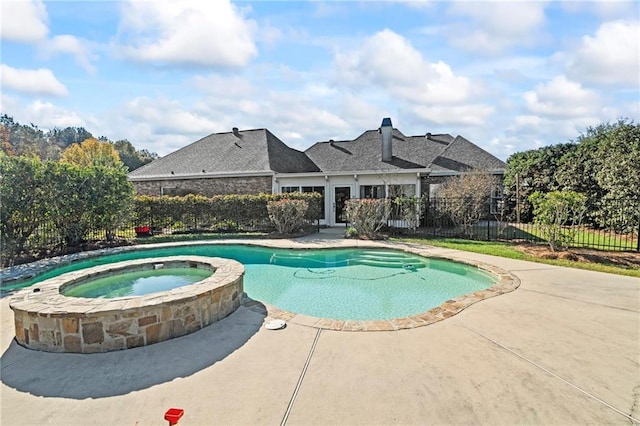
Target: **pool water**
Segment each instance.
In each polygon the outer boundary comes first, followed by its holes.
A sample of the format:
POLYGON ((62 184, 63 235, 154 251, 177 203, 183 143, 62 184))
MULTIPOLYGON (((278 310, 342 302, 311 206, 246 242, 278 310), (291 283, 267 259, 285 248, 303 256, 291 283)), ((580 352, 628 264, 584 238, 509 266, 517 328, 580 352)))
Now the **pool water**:
POLYGON ((214 244, 145 249, 94 258, 57 268, 19 285, 23 287, 68 272, 104 264, 135 259, 181 255, 215 256, 237 260, 245 266, 244 290, 249 297, 291 312, 325 318, 344 320, 380 320, 411 316, 431 309, 450 299, 490 287, 497 281, 495 277, 474 267, 446 260, 427 258, 397 250, 381 249, 344 249, 296 250, 278 249, 246 245, 226 245, 214 244))
POLYGON ((102 298, 112 298, 128 296, 138 296, 165 291, 197 282, 211 276, 212 272, 204 269, 192 268, 163 268, 163 269, 126 272, 94 279, 66 288, 62 291, 62 295, 73 297, 102 298))

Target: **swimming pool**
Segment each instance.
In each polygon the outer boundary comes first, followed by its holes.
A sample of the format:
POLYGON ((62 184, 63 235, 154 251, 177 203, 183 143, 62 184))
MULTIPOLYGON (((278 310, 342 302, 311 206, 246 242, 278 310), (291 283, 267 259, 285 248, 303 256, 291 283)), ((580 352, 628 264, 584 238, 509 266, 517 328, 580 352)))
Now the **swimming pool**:
POLYGON ((297 250, 271 248, 251 245, 231 245, 214 244, 210 245, 177 246, 130 251, 83 260, 54 269, 20 285, 22 287, 71 271, 127 260, 182 255, 193 255, 234 259, 245 266, 244 291, 251 298, 293 313, 338 320, 383 320, 414 315, 429 310, 457 297, 489 288, 497 281, 496 277, 475 267, 442 259, 427 258, 397 250, 343 248, 339 249, 297 250))

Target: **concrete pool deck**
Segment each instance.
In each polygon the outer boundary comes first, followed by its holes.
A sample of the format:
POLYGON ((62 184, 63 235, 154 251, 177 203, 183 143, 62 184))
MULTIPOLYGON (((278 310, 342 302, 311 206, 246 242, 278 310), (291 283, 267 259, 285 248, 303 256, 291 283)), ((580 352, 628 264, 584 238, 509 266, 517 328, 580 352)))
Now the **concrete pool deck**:
MULTIPOLYGON (((430 254, 495 265, 519 277, 521 286, 512 292, 476 303, 451 318, 423 327, 398 331, 352 332, 323 330, 291 321, 284 330, 270 331, 262 327, 268 316, 243 306, 230 316, 196 333, 150 346, 102 354, 55 354, 24 349, 14 342, 13 316, 6 297, 0 300, 0 337, 1 357, 0 418, 1 425, 86 424, 153 425, 167 424, 162 416, 168 408, 177 407, 186 410, 179 426, 233 424, 556 424, 640 424, 640 279, 559 267, 438 248, 426 248, 430 254)), ((355 241, 339 239, 328 229, 319 234, 296 240, 266 240, 269 245, 285 247, 348 245, 355 241)))

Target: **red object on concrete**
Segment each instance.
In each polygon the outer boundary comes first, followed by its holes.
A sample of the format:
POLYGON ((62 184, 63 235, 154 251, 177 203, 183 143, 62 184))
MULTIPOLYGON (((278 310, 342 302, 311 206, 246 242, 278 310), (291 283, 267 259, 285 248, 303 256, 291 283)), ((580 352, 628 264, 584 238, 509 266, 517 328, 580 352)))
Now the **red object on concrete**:
POLYGON ((151 227, 149 226, 137 226, 139 227, 135 227, 135 231, 138 237, 147 236, 151 236, 151 227))
POLYGON ((169 422, 169 426, 173 426, 176 425, 184 413, 184 409, 174 408, 172 408, 168 409, 163 418, 169 422))

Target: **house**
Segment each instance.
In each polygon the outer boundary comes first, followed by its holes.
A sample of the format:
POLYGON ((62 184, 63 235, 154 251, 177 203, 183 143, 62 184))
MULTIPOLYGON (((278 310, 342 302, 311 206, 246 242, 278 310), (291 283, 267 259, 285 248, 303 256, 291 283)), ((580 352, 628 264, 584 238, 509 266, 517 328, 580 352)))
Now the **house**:
POLYGON ((461 136, 454 137, 448 134, 433 134, 406 136, 392 125, 390 118, 384 118, 379 129, 366 131, 353 140, 318 142, 303 152, 291 148, 266 129, 246 130, 212 134, 130 173, 129 178, 139 195, 179 195, 194 193, 210 196, 220 194, 243 194, 300 192, 318 192, 324 196, 324 217, 320 223, 332 226, 344 222, 342 211, 346 200, 352 198, 378 198, 432 194, 446 178, 475 169, 489 170, 499 176, 503 175, 506 167, 505 163, 461 136))

